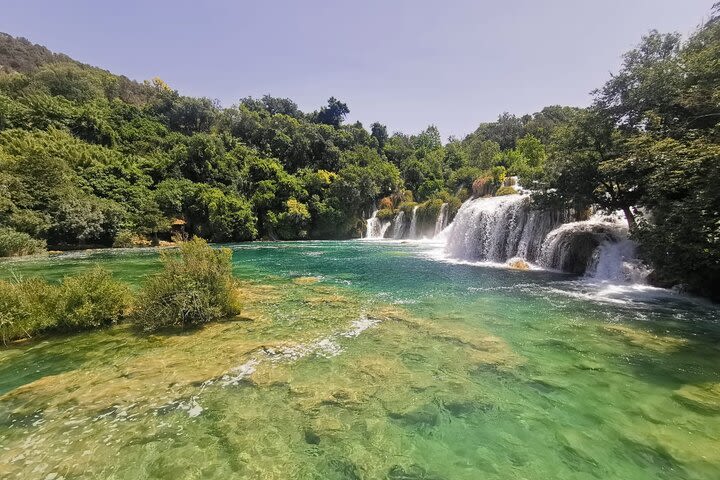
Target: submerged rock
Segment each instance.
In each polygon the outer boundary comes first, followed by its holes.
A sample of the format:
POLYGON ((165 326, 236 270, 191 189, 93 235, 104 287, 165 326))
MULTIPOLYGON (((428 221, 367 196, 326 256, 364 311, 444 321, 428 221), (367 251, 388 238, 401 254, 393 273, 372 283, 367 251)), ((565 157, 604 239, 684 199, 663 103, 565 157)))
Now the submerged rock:
POLYGON ((511 268, 519 270, 529 270, 530 268, 529 264, 524 260, 523 259, 515 258, 516 259, 512 259, 508 262, 508 266, 511 268))
POLYGON ((681 347, 688 344, 687 339, 666 335, 660 335, 640 329, 631 327, 624 325, 607 325, 603 327, 606 332, 616 335, 620 337, 633 346, 640 347, 660 353, 670 353, 675 351, 681 347))
POLYGON ((720 383, 710 383, 699 385, 685 385, 673 393, 673 398, 677 401, 697 411, 710 415, 714 415, 720 413, 720 383))
POLYGON ((315 276, 307 276, 303 277, 297 277, 293 279, 293 283, 297 285, 307 285, 317 283, 320 281, 320 278, 315 276))

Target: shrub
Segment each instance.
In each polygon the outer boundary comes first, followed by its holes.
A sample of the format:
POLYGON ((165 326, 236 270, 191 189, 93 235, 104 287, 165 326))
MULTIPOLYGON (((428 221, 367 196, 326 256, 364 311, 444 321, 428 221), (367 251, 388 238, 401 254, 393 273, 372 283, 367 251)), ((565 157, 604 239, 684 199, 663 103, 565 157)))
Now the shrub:
POLYGON ((382 221, 390 221, 395 217, 395 213, 393 209, 384 208, 384 209, 379 210, 376 215, 376 219, 377 218, 382 221))
POLYGON ((12 281, 0 281, 0 334, 3 344, 16 339, 27 338, 49 326, 53 323, 52 316, 55 293, 55 289, 46 282, 37 278, 12 281))
POLYGON ((134 236, 132 232, 128 230, 121 230, 114 239, 113 244, 113 248, 130 248, 134 246, 134 236))
POLYGON ((388 196, 383 198, 379 201, 379 210, 383 210, 387 209, 392 210, 394 206, 394 203, 392 198, 388 196))
POLYGON ((37 333, 53 330, 75 331, 107 325, 120 320, 128 308, 130 301, 130 295, 127 287, 111 278, 110 273, 99 267, 72 277, 67 277, 57 286, 38 278, 23 279, 11 281, 0 281, 0 333, 3 343, 22 338, 28 338, 37 333))
POLYGON ((491 168, 490 173, 492 177, 492 181, 495 186, 498 187, 504 184, 505 179, 507 174, 506 168, 502 165, 498 165, 491 168))
POLYGON ((133 316, 134 322, 143 329, 149 331, 167 327, 180 327, 195 326, 239 314, 241 306, 238 298, 236 286, 231 274, 231 251, 227 249, 212 249, 204 239, 196 238, 180 245, 180 255, 169 253, 162 253, 163 270, 149 278, 138 295, 133 316))
POLYGON ((72 277, 66 277, 57 288, 54 316, 55 320, 53 328, 69 331, 100 327, 114 323, 121 319, 130 305, 130 293, 128 288, 123 284, 114 280, 108 271, 100 267, 96 267, 88 271, 72 277))
POLYGON ((412 201, 402 202, 398 207, 398 210, 402 211, 406 214, 404 215, 410 215, 411 217, 413 209, 418 205, 418 204, 412 201))
POLYGON ((456 192, 456 196, 461 203, 465 201, 469 198, 470 198, 470 190, 464 187, 462 187, 456 192))
POLYGON ((418 222, 422 225, 434 228, 435 223, 439 214, 443 204, 443 199, 435 198, 419 204, 417 213, 418 217, 418 222))
POLYGON ((495 196, 502 196, 515 194, 518 192, 517 191, 514 187, 510 186, 502 186, 496 191, 495 196))
POLYGON ((37 254, 45 251, 46 245, 43 240, 34 239, 26 233, 19 232, 9 228, 0 228, 0 257, 37 254))

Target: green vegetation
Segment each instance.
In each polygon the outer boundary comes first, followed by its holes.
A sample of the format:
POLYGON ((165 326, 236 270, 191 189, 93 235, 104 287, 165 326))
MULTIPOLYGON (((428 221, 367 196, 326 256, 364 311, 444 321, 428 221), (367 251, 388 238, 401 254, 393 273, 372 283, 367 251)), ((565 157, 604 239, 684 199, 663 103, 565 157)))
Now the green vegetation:
POLYGON ((180 244, 179 252, 162 252, 164 268, 161 272, 148 278, 134 299, 127 285, 113 279, 108 271, 98 266, 75 276, 66 276, 58 285, 36 278, 0 280, 0 337, 4 343, 48 332, 72 332, 112 325, 129 317, 143 330, 150 331, 168 327, 182 327, 195 326, 215 320, 237 316, 240 312, 239 291, 232 276, 230 249, 212 249, 204 239, 198 238, 180 244))
POLYGON ((684 44, 678 34, 661 34, 655 31, 644 37, 640 45, 626 54, 621 70, 596 92, 594 106, 577 114, 574 121, 560 129, 553 138, 552 151, 547 161, 542 186, 553 189, 547 196, 573 206, 579 211, 591 206, 624 212, 633 236, 640 241, 644 256, 655 269, 655 282, 667 286, 681 283, 693 291, 720 299, 720 190, 717 181, 720 164, 720 70, 716 67, 720 47, 720 5, 716 5, 712 17, 684 44))
POLYGON ((134 246, 134 237, 133 233, 127 230, 121 230, 114 239, 112 247, 117 248, 129 248, 134 246))
POLYGON ((108 325, 121 320, 130 304, 130 296, 128 288, 123 284, 114 280, 108 271, 100 267, 95 268, 79 275, 65 278, 56 291, 56 299, 54 303, 52 328, 64 331, 74 331, 108 325))
POLYGON ((34 239, 27 233, 15 231, 14 229, 0 227, 0 257, 4 257, 37 254, 45 251, 45 242, 42 240, 34 239))
POLYGON ((495 192, 495 196, 502 196, 516 194, 517 190, 513 187, 509 186, 502 186, 495 192))
POLYGON ((213 249, 203 239, 197 238, 180 244, 180 255, 164 252, 162 260, 165 267, 161 272, 149 278, 138 295, 132 317, 134 322, 143 329, 149 331, 169 327, 182 327, 195 326, 213 321, 238 315, 241 309, 237 287, 232 277, 231 264, 231 251, 227 249, 213 249))
POLYGON ((38 333, 53 331, 76 331, 108 325, 119 321, 128 309, 130 302, 129 290, 125 285, 114 280, 106 270, 98 267, 74 277, 67 277, 59 284, 51 284, 36 278, 7 281, 0 281, 0 333, 3 343, 22 338, 29 338, 38 333))
POLYGON ((292 100, 272 97, 245 98, 227 109, 208 99, 182 96, 158 78, 140 83, 82 64, 21 39, 0 34, 0 212, 0 227, 7 238, 20 231, 19 247, 1 247, 1 255, 27 253, 40 249, 40 243, 29 249, 29 237, 52 246, 129 246, 137 235, 156 243, 171 236, 173 222, 183 221, 185 233, 218 242, 264 239, 341 239, 361 236, 364 216, 378 207, 384 219, 418 204, 422 222, 427 226, 442 203, 451 203, 450 217, 467 197, 510 193, 511 176, 533 191, 536 203, 587 212, 589 208, 623 211, 647 261, 655 268, 655 281, 663 285, 684 284, 691 290, 720 298, 720 192, 717 186, 719 139, 720 80, 716 61, 720 47, 720 20, 716 6, 708 21, 683 43, 678 35, 650 32, 637 48, 627 53, 621 70, 596 92, 591 108, 549 106, 531 115, 501 114, 495 122, 484 123, 463 139, 450 138, 444 145, 434 125, 415 135, 391 133, 377 121, 367 131, 361 123, 345 124, 349 106, 334 97, 315 112, 303 113, 292 100), (385 196, 392 199, 389 205, 378 205, 385 196))

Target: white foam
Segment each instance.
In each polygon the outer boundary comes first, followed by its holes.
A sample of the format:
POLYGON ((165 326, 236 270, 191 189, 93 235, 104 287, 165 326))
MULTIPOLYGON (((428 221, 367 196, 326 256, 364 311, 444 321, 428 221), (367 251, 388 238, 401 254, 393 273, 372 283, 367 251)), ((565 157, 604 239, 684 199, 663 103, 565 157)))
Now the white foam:
MULTIPOLYGON (((259 361, 255 359, 250 359, 249 361, 239 366, 232 368, 229 373, 221 377, 221 384, 224 386, 238 385, 243 379, 255 372, 257 366, 259 361)), ((204 382, 203 388, 211 383, 204 382)))

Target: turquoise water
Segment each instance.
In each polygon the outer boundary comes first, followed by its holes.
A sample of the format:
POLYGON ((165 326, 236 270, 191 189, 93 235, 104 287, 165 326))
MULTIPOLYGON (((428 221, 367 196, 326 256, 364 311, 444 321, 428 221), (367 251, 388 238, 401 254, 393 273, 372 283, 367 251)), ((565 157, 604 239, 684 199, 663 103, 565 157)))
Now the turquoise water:
MULTIPOLYGON (((116 478, 519 479, 720 479, 720 310, 711 304, 647 287, 596 284, 560 274, 447 263, 436 259, 436 247, 427 243, 351 242, 252 243, 232 246, 236 276, 242 281, 246 297, 243 318, 180 335, 140 336, 127 326, 71 336, 44 339, 0 350, 0 475, 9 478, 116 478)), ((2 263, 0 276, 38 274, 53 280, 99 263, 135 286, 160 265, 155 251, 98 252, 2 263)))

